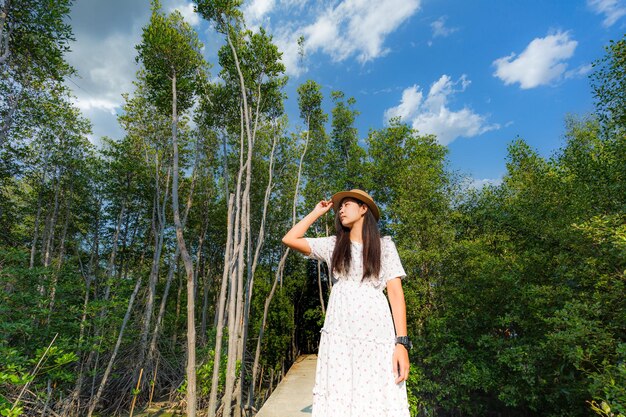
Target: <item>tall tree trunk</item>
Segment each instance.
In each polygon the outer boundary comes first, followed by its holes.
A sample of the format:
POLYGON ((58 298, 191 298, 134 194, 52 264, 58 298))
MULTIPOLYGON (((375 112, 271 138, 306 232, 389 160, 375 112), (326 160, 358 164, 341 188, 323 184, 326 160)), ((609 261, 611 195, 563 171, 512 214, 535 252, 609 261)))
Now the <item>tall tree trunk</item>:
MULTIPOLYGON (((157 341, 160 334, 162 323, 166 308, 167 301, 171 284, 178 262, 180 254, 180 249, 177 244, 175 251, 175 254, 170 264, 165 287, 161 301, 158 315, 155 323, 155 327, 153 331, 148 354, 148 362, 152 363, 156 351, 157 341)), ((187 218, 191 208, 193 195, 197 178, 197 168, 199 157, 199 148, 197 148, 192 176, 192 180, 182 221, 183 228, 186 224, 187 218)))
POLYGON ((210 265, 207 261, 205 270, 203 274, 203 301, 201 313, 201 317, 200 340, 201 346, 206 346, 207 342, 206 333, 207 335, 207 326, 209 295, 210 269, 210 265))
MULTIPOLYGON (((250 220, 251 215, 249 191, 251 179, 251 170, 252 162, 251 157, 259 121, 261 97, 261 80, 259 80, 257 91, 257 103, 255 115, 255 121, 252 133, 252 137, 248 141, 248 156, 246 184, 247 184, 245 221, 247 233, 247 276, 246 285, 239 297, 244 302, 238 306, 238 322, 240 326, 238 334, 238 341, 237 356, 244 365, 246 361, 246 353, 245 349, 247 341, 249 314, 249 307, 254 285, 254 276, 260 252, 264 242, 264 236, 265 222, 272 186, 272 181, 274 153, 278 136, 275 131, 270 157, 269 176, 264 198, 263 211, 262 217, 256 244, 254 252, 252 249, 250 220)), ((236 393, 237 402, 238 406, 235 410, 235 417, 240 417, 242 409, 247 407, 243 400, 245 386, 243 382, 245 375, 245 371, 246 367, 242 365, 240 375, 241 383, 238 384, 239 388, 236 393)), ((243 283, 243 275, 241 281, 243 283)))
POLYGON ((226 301, 227 280, 231 270, 231 261, 233 246, 233 238, 234 194, 230 194, 228 203, 227 216, 227 238, 224 256, 224 267, 217 308, 216 311, 217 319, 214 363, 213 368, 211 388, 209 397, 208 412, 208 417, 215 417, 217 401, 217 396, 219 377, 224 321, 224 312, 226 301))
POLYGON ((231 417, 231 405, 233 397, 235 384, 238 377, 236 373, 236 361, 240 360, 239 343, 242 300, 245 253, 247 238, 247 213, 249 205, 249 196, 251 157, 252 147, 251 138, 248 134, 247 147, 247 155, 245 164, 243 163, 244 141, 244 125, 248 125, 245 112, 241 112, 240 169, 236 196, 239 203, 236 213, 234 230, 236 263, 234 271, 231 275, 229 299, 229 315, 228 326, 229 330, 228 347, 228 354, 225 389, 223 400, 224 408, 224 417, 231 417), (245 169, 246 175, 246 183, 243 190, 240 194, 243 173, 245 169))
MULTIPOLYGON (((256 377, 256 370, 260 357, 260 353, 264 331, 266 326, 269 309, 278 282, 282 282, 282 277, 288 253, 290 248, 286 248, 279 262, 273 285, 265 301, 263 318, 258 337, 253 368, 253 385, 256 377)), ((296 182, 292 204, 292 219, 291 223, 292 227, 296 222, 296 213, 300 182, 304 158, 307 151, 309 139, 309 134, 307 130, 307 134, 303 151, 300 157, 296 182)))
POLYGON ((234 342, 236 338, 236 308, 238 273, 242 266, 240 264, 243 260, 243 256, 242 252, 245 238, 243 230, 241 226, 241 215, 243 202, 241 188, 244 170, 244 116, 243 111, 240 110, 240 123, 241 121, 240 133, 239 168, 235 196, 235 205, 234 226, 232 230, 233 242, 232 262, 228 265, 229 269, 228 313, 228 350, 225 387, 224 395, 222 398, 222 402, 225 415, 222 417, 230 417, 232 396, 233 392, 234 382, 236 378, 235 371, 236 349, 237 345, 234 342))
MULTIPOLYGON (((57 166, 55 177, 55 187, 53 211, 48 217, 46 223, 46 227, 44 235, 45 237, 42 241, 43 267, 48 268, 51 263, 55 232, 59 206, 59 197, 61 185, 60 182, 61 173, 59 168, 57 166)), ((39 279, 38 287, 40 298, 38 305, 40 309, 43 308, 44 298, 46 294, 46 287, 45 283, 48 277, 47 273, 39 279)))
POLYGON ((180 215, 178 196, 178 157, 177 126, 178 118, 176 106, 176 74, 173 74, 172 81, 172 132, 173 154, 172 196, 174 220, 178 244, 187 275, 187 375, 187 417, 195 417, 196 411, 196 375, 195 366, 196 362, 195 341, 195 299, 194 276, 192 260, 186 246, 183 234, 183 228, 180 215))
POLYGON ((54 205, 53 210, 49 224, 49 230, 45 244, 43 264, 45 268, 50 265, 52 257, 52 253, 54 249, 54 240, 57 220, 58 216, 59 202, 59 197, 61 186, 61 173, 59 168, 57 168, 57 174, 55 191, 54 200, 54 205))
POLYGON ((43 170, 42 173, 40 188, 38 194, 37 211, 35 219, 34 231, 33 236, 33 240, 31 246, 30 260, 29 265, 29 269, 34 269, 34 264, 36 252, 36 247, 38 238, 42 208, 43 190, 42 190, 45 185, 48 168, 49 151, 46 151, 43 170))
MULTIPOLYGON (((235 194, 236 207, 235 226, 233 231, 236 262, 235 271, 231 276, 231 283, 229 301, 229 332, 228 355, 225 391, 223 399, 224 408, 223 417, 231 417, 231 404, 234 385, 239 376, 235 374, 235 365, 237 360, 241 360, 243 350, 242 341, 243 292, 244 260, 245 245, 247 241, 250 210, 250 201, 249 192, 250 188, 251 160, 254 138, 254 134, 251 130, 251 119, 248 104, 247 91, 237 52, 232 41, 230 30, 232 30, 228 24, 226 36, 232 53, 239 80, 240 90, 242 101, 240 110, 241 118, 241 127, 240 166, 237 190, 235 194), (243 141, 244 132, 247 140, 246 182, 244 192, 240 194, 241 177, 242 173, 243 141)), ((241 407, 241 395, 239 395, 237 407, 239 414, 241 407)), ((257 110, 257 123, 259 113, 257 110)), ((248 272, 250 266, 248 262, 248 272)))
MULTIPOLYGON (((271 193, 273 186, 273 171, 275 150, 277 142, 278 135, 275 131, 270 157, 268 179, 268 183, 266 189, 264 199, 263 214, 259 231, 254 258, 252 265, 252 269, 246 294, 246 300, 244 318, 244 328, 243 347, 247 342, 249 320, 249 316, 254 280, 254 275, 260 254, 264 238, 265 223, 267 210, 271 193)), ((258 360, 255 354, 255 358, 252 369, 252 375, 250 381, 247 404, 248 409, 253 406, 254 398, 254 380, 255 382, 258 366, 258 360)))
MULTIPOLYGON (((237 295, 239 271, 243 268, 243 258, 241 253, 236 253, 237 263, 233 271, 230 275, 228 315, 228 354, 226 372, 225 391, 222 400, 224 408, 223 417, 231 417, 231 410, 234 385, 237 378, 235 368, 237 359, 236 354, 237 346, 237 329, 238 325, 236 315, 237 295)), ((240 245, 243 251, 243 241, 240 245)))
POLYGON ((171 350, 174 351, 176 347, 178 334, 178 326, 180 314, 181 299, 182 289, 183 288, 182 279, 180 272, 180 266, 177 262, 176 274, 177 272, 178 281, 177 294, 175 310, 175 315, 173 328, 174 328, 172 336, 171 346, 171 350))
POLYGON ((165 226, 165 212, 166 204, 169 194, 169 183, 170 173, 172 169, 168 167, 166 179, 166 186, 164 196, 161 203, 160 186, 160 177, 159 172, 161 168, 157 157, 156 156, 155 167, 155 191, 152 224, 152 228, 154 235, 154 249, 151 269, 148 283, 145 306, 140 337, 138 359, 136 363, 135 370, 134 380, 138 380, 139 374, 139 370, 143 368, 144 372, 151 370, 151 364, 145 362, 146 356, 148 352, 148 336, 150 331, 152 318, 154 311, 154 304, 156 292, 156 288, 160 267, 161 254, 163 246, 165 226))
MULTIPOLYGON (((248 278, 247 285, 251 292, 253 285, 253 265, 251 243, 250 215, 251 211, 250 202, 250 194, 253 147, 259 120, 261 97, 260 87, 261 81, 259 79, 257 91, 257 102, 254 126, 250 132, 251 115, 247 109, 247 101, 244 96, 244 111, 243 115, 247 134, 247 151, 245 188, 242 196, 241 229, 242 234, 240 251, 241 257, 239 264, 237 287, 236 322, 235 333, 236 337, 235 360, 239 360, 241 364, 239 376, 235 375, 235 380, 239 379, 234 393, 236 406, 234 417, 240 417, 243 406, 243 381, 245 369, 245 330, 246 324, 244 318, 244 259, 248 278), (244 258, 244 247, 246 256, 244 258)), ((240 78, 242 92, 245 87, 243 83, 243 77, 240 78)), ((260 251, 262 240, 257 242, 260 251)), ((232 355, 229 349, 229 360, 232 355)))

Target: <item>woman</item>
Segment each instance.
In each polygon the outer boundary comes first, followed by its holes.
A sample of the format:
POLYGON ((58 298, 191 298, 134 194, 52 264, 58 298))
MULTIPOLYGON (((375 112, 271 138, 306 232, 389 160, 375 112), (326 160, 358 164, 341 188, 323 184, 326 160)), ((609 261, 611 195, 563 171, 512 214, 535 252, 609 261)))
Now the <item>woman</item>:
POLYGON ((282 238, 284 244, 312 259, 326 261, 333 284, 319 346, 315 385, 313 391, 312 417, 410 417, 405 383, 409 370, 408 350, 412 347, 407 335, 406 308, 401 281, 406 276, 393 241, 388 237, 381 238, 378 228, 379 210, 371 197, 364 191, 355 189, 334 194, 330 201, 323 200, 282 238), (331 209, 335 209, 336 236, 318 238, 305 238, 304 234, 314 222, 331 209), (393 317, 383 292, 386 287, 393 317))

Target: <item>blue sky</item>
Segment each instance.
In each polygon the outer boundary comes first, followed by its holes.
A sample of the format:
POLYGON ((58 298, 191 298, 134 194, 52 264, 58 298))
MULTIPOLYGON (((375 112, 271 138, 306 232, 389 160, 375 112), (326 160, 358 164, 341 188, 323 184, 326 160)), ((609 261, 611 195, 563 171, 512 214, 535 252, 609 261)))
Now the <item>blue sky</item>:
MULTIPOLYGON (((272 34, 281 50, 290 80, 286 90, 288 97, 286 108, 294 129, 298 126, 296 87, 310 78, 322 85, 327 112, 331 110, 330 91, 339 90, 356 99, 357 127, 361 138, 365 138, 369 129, 383 127, 390 116, 398 116, 421 132, 436 134, 440 142, 449 148, 450 168, 472 177, 476 186, 489 182, 498 183, 505 172, 506 146, 516 137, 522 137, 543 156, 548 157, 563 145, 564 121, 567 114, 584 115, 593 111, 593 100, 588 77, 592 70, 591 63, 602 56, 609 40, 622 38, 626 24, 626 0, 570 0, 510 2, 506 1, 361 0, 309 1, 299 0, 248 0, 242 6, 250 28, 263 26, 272 34), (305 60, 298 60, 296 39, 302 34, 305 38, 305 60)), ((114 119, 122 104, 121 93, 130 92, 136 70, 134 45, 140 41, 141 29, 149 19, 149 1, 114 1, 80 0, 73 8, 71 19, 76 37, 69 59, 81 76, 70 81, 78 105, 94 125, 93 142, 103 135, 120 138, 123 133, 114 119)), ((178 9, 196 29, 205 45, 205 56, 214 64, 222 38, 193 12, 191 3, 184 0, 163 0, 165 10, 178 9)))

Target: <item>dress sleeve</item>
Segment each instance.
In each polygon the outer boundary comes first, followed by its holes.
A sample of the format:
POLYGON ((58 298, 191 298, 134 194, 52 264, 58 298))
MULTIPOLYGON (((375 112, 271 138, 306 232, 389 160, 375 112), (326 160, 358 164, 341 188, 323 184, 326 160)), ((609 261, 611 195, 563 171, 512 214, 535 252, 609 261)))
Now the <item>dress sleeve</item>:
POLYGON ((404 279, 406 274, 401 262, 398 252, 394 243, 388 235, 383 238, 383 257, 382 264, 383 274, 382 279, 385 284, 390 280, 397 278, 404 279))
POLYGON ((331 237, 309 238, 304 238, 308 243, 311 249, 311 253, 306 257, 310 259, 320 260, 325 262, 330 265, 334 248, 335 236, 329 236, 331 237))

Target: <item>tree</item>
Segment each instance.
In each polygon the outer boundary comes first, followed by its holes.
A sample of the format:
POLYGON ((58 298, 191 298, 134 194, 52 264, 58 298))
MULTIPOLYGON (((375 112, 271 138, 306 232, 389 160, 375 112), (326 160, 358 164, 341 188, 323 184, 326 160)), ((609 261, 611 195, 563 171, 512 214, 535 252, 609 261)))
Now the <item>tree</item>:
POLYGON ((365 152, 358 142, 358 133, 354 125, 356 117, 359 113, 353 108, 357 101, 351 97, 345 100, 345 94, 340 91, 332 91, 331 97, 336 106, 332 109, 332 128, 330 144, 332 152, 330 156, 332 169, 329 173, 333 179, 332 185, 335 192, 348 189, 357 188, 365 189, 369 188, 366 176, 358 178, 352 173, 359 172, 365 173, 364 164, 365 152))
POLYGON ((40 99, 48 93, 50 84, 61 83, 64 77, 72 74, 74 70, 66 63, 64 55, 69 49, 69 42, 73 40, 71 28, 67 22, 72 0, 65 0, 50 2, 42 2, 35 0, 4 0, 0 6, 0 70, 3 75, 0 82, 0 93, 5 99, 0 102, 0 115, 2 122, 0 129, 0 150, 10 137, 22 130, 33 122, 32 115, 37 112, 40 99))
POLYGON ((624 288, 624 264, 618 237, 622 232, 623 217, 618 207, 623 207, 623 196, 612 195, 612 189, 596 182, 622 183, 615 155, 622 154, 615 142, 600 140, 598 123, 570 120, 564 148, 548 160, 544 159, 523 140, 517 139, 510 144, 506 175, 501 185, 469 193, 450 218, 455 239, 446 246, 440 263, 433 265, 439 278, 429 283, 434 296, 425 299, 431 307, 424 319, 417 345, 420 359, 415 389, 428 411, 474 415, 499 412, 508 415, 584 416, 589 414, 588 401, 608 400, 612 409, 620 408, 620 392, 611 381, 620 380, 619 365, 623 339, 624 311, 615 301, 624 288))
MULTIPOLYGON (((309 150, 303 154, 304 160, 304 188, 303 193, 305 208, 314 207, 317 202, 331 192, 329 181, 333 169, 329 159, 328 147, 329 143, 324 126, 328 118, 321 108, 323 98, 320 86, 315 81, 309 80, 301 85, 298 89, 298 100, 301 119, 305 126, 306 142, 309 150)), ((325 315, 325 293, 322 287, 322 270, 323 266, 321 261, 316 261, 319 296, 322 315, 325 315)), ((324 233, 328 236, 328 218, 326 218, 324 233)), ((328 285, 332 285, 330 279, 327 279, 328 285)), ((316 228, 320 224, 316 223, 316 228)))
POLYGON ((196 34, 177 11, 166 17, 160 11, 158 2, 154 2, 150 23, 144 28, 141 44, 137 47, 139 54, 137 59, 141 61, 146 69, 146 80, 159 108, 164 111, 171 108, 173 157, 172 168, 172 203, 177 240, 187 276, 187 415, 194 417, 196 412, 196 375, 195 298, 195 291, 193 263, 185 241, 179 206, 179 162, 178 121, 179 113, 191 107, 193 98, 197 91, 206 67, 200 51, 201 47, 196 34))
MULTIPOLYGON (((227 131, 239 139, 239 165, 236 169, 236 182, 234 186, 233 206, 228 213, 233 215, 227 241, 229 245, 225 251, 223 285, 227 276, 231 277, 228 305, 228 360, 226 374, 225 392, 222 401, 224 407, 223 416, 230 417, 233 394, 236 403, 235 416, 239 416, 243 407, 243 391, 245 384, 242 365, 240 376, 236 371, 237 363, 245 361, 245 350, 247 334, 249 307, 252 294, 258 249, 263 245, 263 221, 253 249, 252 242, 251 218, 253 211, 251 196, 253 153, 259 129, 269 121, 274 120, 282 113, 282 88, 286 82, 284 65, 280 62, 281 54, 272 42, 272 38, 261 28, 257 34, 243 29, 242 13, 239 9, 240 1, 216 2, 199 0, 196 10, 207 20, 214 23, 217 31, 225 36, 227 43, 219 52, 219 58, 222 69, 220 75, 224 82, 221 97, 230 97, 226 111, 227 131), (244 286, 244 276, 247 272, 247 278, 244 286)), ((223 320, 224 312, 219 312, 212 386, 208 407, 209 416, 213 416, 216 411, 216 402, 223 320)), ((265 218, 268 199, 264 199, 263 209, 259 210, 265 218)), ((224 303, 220 300, 220 309, 224 303)))

